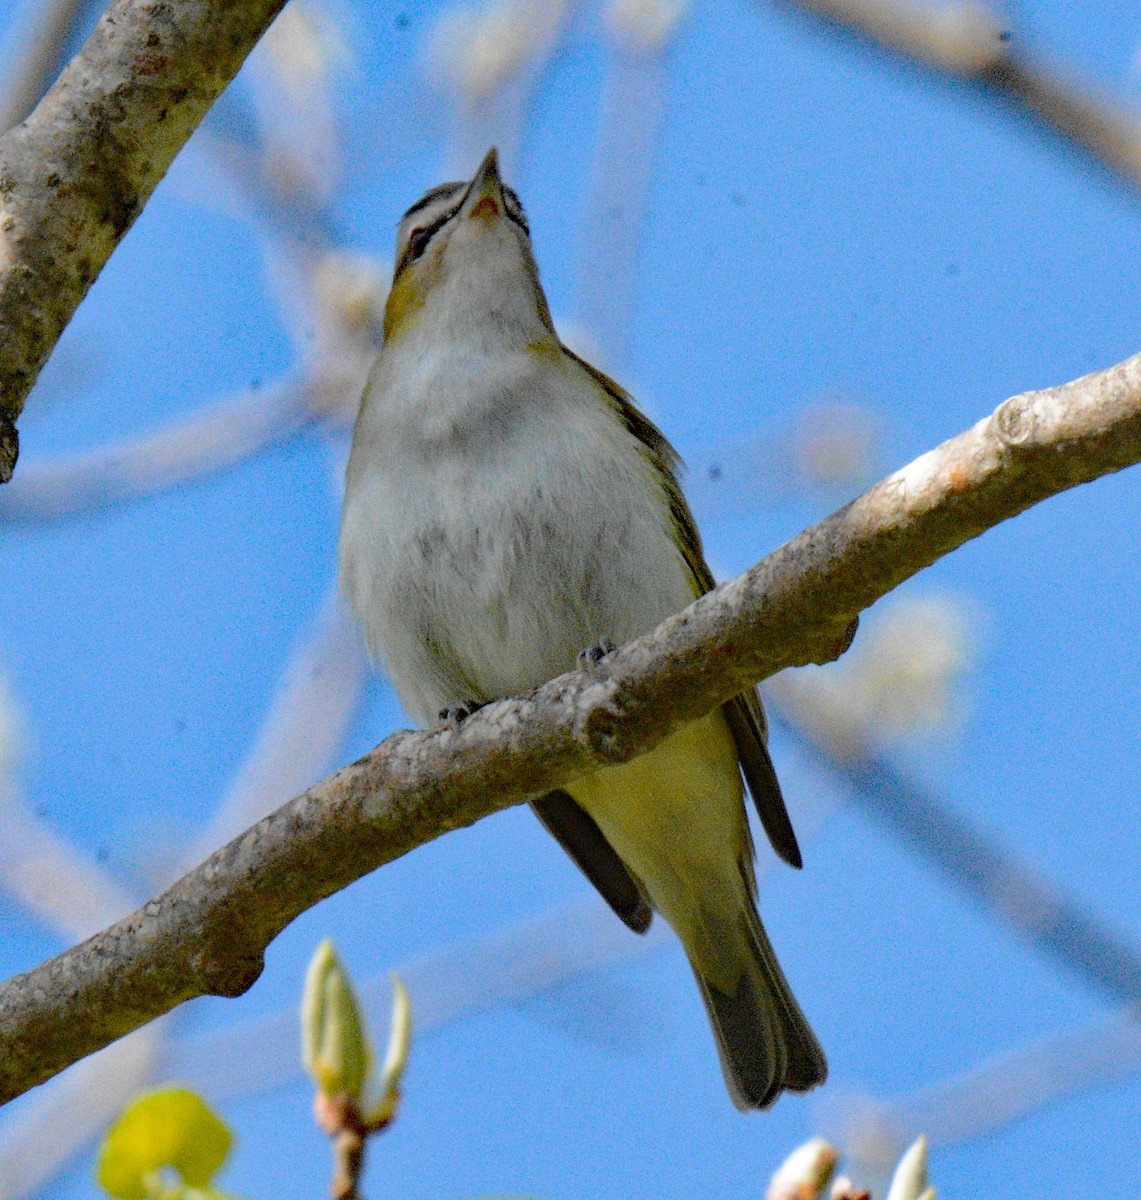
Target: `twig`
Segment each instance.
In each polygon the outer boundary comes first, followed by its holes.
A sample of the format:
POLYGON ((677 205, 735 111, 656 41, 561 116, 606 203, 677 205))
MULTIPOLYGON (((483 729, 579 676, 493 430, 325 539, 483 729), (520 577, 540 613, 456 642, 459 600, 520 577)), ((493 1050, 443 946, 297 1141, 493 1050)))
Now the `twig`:
POLYGON ((774 0, 778 7, 798 8, 879 48, 977 86, 980 90, 1002 98, 1050 133, 1071 143, 1100 165, 1109 168, 1136 187, 1141 186, 1141 119, 1104 95, 1060 73, 1019 46, 1008 25, 989 7, 975 2, 919 3, 914 0, 774 0))
POLYGON ((63 51, 76 23, 84 0, 45 0, 29 24, 34 26, 22 41, 27 42, 13 62, 0 103, 0 133, 5 132, 26 118, 44 94, 59 65, 63 51))
POLYGON ((1064 386, 1015 396, 969 430, 904 467, 749 570, 602 661, 593 672, 570 672, 523 698, 494 702, 458 726, 395 734, 370 753, 277 810, 131 916, 0 989, 0 1099, 10 1098, 92 1051, 197 994, 241 995, 260 975, 265 947, 298 914, 368 872, 441 835, 605 765, 627 761, 755 682, 787 666, 831 660, 848 645, 857 613, 913 574, 978 534, 1050 495, 1141 460, 1141 354, 1064 386))
POLYGON ((1132 1007, 1088 1026, 1045 1037, 993 1057, 957 1076, 895 1099, 885 1107, 890 1122, 903 1129, 927 1132, 933 1146, 961 1143, 983 1137, 1025 1115, 1079 1091, 1131 1078, 1141 1072, 1141 1010, 1132 1007))
POLYGON ((1141 1006, 1141 952, 1127 938, 1085 910, 1055 885, 1037 873, 962 814, 954 812, 937 795, 906 777, 892 762, 869 743, 860 725, 821 701, 820 693, 803 679, 782 676, 769 682, 765 693, 794 736, 808 743, 851 790, 859 805, 981 903, 987 914, 1017 931, 1034 946, 1074 971, 1112 1000, 1141 1006))
POLYGON ((0 517, 8 524, 52 519, 78 512, 87 512, 157 493, 186 481, 222 471, 238 464, 265 447, 290 436, 334 403, 319 380, 302 378, 242 392, 213 403, 157 431, 81 453, 25 464, 15 482, 0 492, 0 517))
POLYGON ((180 149, 285 1, 251 0, 237 4, 205 0, 114 0, 85 44, 28 119, 0 137, 0 483, 11 477, 18 451, 16 422, 28 392, 72 314, 180 149))

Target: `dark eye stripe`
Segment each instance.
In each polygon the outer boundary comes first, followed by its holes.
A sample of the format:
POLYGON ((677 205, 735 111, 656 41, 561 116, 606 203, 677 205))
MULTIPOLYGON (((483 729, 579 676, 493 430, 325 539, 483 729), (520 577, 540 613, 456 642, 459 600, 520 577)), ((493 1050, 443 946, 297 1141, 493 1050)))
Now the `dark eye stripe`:
MULTIPOLYGON (((463 202, 463 198, 442 214, 428 226, 411 232, 404 252, 394 274, 394 281, 413 262, 423 255, 433 237, 456 215, 463 202)), ((516 193, 511 189, 505 187, 505 215, 529 237, 529 227, 516 193)), ((405 219, 440 198, 445 194, 465 185, 460 184, 447 184, 429 193, 405 213, 405 219)))
POLYGON ((419 231, 413 230, 401 260, 395 272, 394 277, 398 277, 409 264, 422 256, 428 245, 437 232, 455 216, 460 206, 458 204, 442 214, 430 225, 419 231))
POLYGON ((506 216, 513 221, 529 236, 529 227, 521 204, 517 195, 513 189, 504 186, 506 216))

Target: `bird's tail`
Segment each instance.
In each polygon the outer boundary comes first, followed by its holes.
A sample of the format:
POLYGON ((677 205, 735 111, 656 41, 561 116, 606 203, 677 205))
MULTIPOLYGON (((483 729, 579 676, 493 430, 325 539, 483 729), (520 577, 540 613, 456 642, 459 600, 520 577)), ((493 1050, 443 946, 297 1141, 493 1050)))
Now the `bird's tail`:
POLYGON ((711 1021, 728 1090, 737 1108, 744 1110, 768 1107, 783 1090, 803 1092, 825 1081, 828 1069, 824 1053, 791 991, 753 904, 747 901, 736 925, 721 930, 722 936, 734 944, 722 947, 737 967, 735 982, 727 986, 722 980, 725 971, 705 972, 693 954, 689 955, 711 1021))

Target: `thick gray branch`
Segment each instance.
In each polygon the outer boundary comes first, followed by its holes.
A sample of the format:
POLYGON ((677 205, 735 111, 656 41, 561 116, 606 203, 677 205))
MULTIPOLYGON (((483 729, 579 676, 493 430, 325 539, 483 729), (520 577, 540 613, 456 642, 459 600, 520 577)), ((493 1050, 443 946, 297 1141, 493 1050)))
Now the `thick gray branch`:
POLYGON ((395 734, 364 758, 329 777, 238 837, 140 911, 0 989, 0 1101, 14 1096, 130 1030, 197 995, 239 995, 258 978, 266 945, 299 913, 373 869, 448 831, 557 786, 602 764, 625 760, 654 746, 676 726, 717 706, 757 680, 789 666, 831 660, 846 646, 855 615, 904 580, 977 534, 1053 494, 1141 460, 1141 354, 1066 386, 1014 396, 976 426, 916 460, 760 562, 601 663, 595 673, 564 674, 527 697, 491 704, 456 728, 395 734))
POLYGON ((11 477, 18 449, 15 423, 30 388, 81 300, 178 152, 286 0, 114 0, 83 47, 28 119, 0 137, 0 483, 11 477))

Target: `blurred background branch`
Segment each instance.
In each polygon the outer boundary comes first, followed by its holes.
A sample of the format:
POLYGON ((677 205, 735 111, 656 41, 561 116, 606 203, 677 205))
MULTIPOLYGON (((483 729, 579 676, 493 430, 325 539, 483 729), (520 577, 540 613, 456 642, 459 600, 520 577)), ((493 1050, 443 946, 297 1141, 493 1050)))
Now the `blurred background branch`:
POLYGON ((886 52, 964 82, 1005 103, 1046 132, 1065 141, 1091 161, 1107 168, 1133 188, 1141 187, 1141 117, 1125 103, 1036 57, 1020 38, 1009 17, 984 3, 901 0, 772 0, 777 7, 797 9, 886 52))
POLYGON ((43 96, 62 64, 64 52, 72 37, 84 6, 84 0, 43 0, 39 7, 33 9, 25 22, 26 27, 18 32, 14 40, 20 48, 10 59, 6 81, 0 93, 0 133, 6 132, 27 117, 43 96))
MULTIPOLYGON (((766 685, 766 693, 787 731, 807 744, 863 810, 888 828, 902 843, 923 857, 981 905, 992 919, 1017 931, 1028 942, 1079 975, 1107 999, 1141 1007, 1141 947, 1087 911, 1046 878, 1023 862, 992 835, 952 808, 934 791, 910 779, 888 756, 875 748, 869 732, 883 721, 882 707, 867 703, 849 674, 807 668, 773 677, 766 685)), ((901 708, 917 705, 913 690, 898 696, 901 708)))
POLYGON ((687 10, 686 0, 613 0, 606 9, 607 64, 600 95, 600 126, 589 175, 589 197, 579 251, 576 311, 590 348, 596 346, 603 363, 616 370, 629 359, 639 260, 649 212, 650 197, 665 112, 669 51, 687 10), (637 121, 628 119, 633 111, 640 115, 637 121))
POLYGON ((305 377, 253 389, 209 404, 182 421, 171 423, 152 433, 113 445, 45 461, 27 463, 0 495, 0 517, 11 523, 56 519, 74 513, 86 513, 126 501, 143 499, 197 478, 239 466, 270 445, 290 436, 334 404, 323 380, 305 377))
POLYGON ((1141 1013, 1134 1007, 1081 1027, 1041 1037, 988 1057, 955 1075, 885 1100, 859 1089, 845 1088, 818 1103, 820 1126, 847 1149, 853 1175, 866 1186, 878 1187, 905 1146, 922 1131, 934 1149, 971 1143, 991 1136, 1021 1119, 1087 1091, 1096 1091, 1141 1074, 1141 1013))

